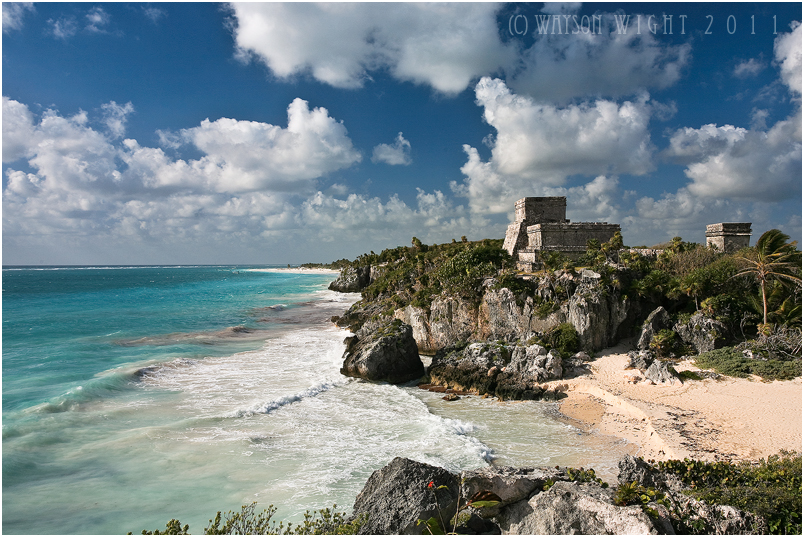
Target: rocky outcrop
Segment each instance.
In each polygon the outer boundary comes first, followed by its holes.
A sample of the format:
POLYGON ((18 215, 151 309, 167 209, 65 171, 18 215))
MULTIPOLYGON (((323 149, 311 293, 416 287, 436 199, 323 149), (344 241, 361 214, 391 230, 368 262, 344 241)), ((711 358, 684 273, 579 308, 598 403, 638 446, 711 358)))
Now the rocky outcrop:
POLYGON ((671 319, 664 307, 659 307, 651 312, 643 324, 641 332, 638 340, 637 347, 640 350, 648 350, 651 343, 652 338, 662 330, 671 328, 671 319))
POLYGON ((359 292, 371 283, 371 275, 372 271, 370 266, 364 266, 355 268, 349 267, 342 271, 340 276, 327 287, 331 290, 346 293, 355 292, 359 292))
POLYGON ((528 346, 494 343, 474 343, 464 347, 441 349, 434 357, 428 369, 430 383, 462 391, 472 391, 482 395, 492 395, 504 400, 513 399, 539 399, 543 398, 556 399, 557 395, 552 391, 548 394, 539 384, 552 380, 562 378, 564 370, 563 360, 556 350, 547 351, 543 346, 536 344, 528 346))
POLYGON ((651 364, 645 371, 645 378, 653 384, 670 384, 681 383, 671 363, 665 361, 655 360, 651 364))
POLYGON ((346 339, 347 348, 344 354, 344 361, 341 373, 348 376, 361 378, 372 381, 383 381, 391 383, 401 383, 420 378, 425 374, 424 366, 420 358, 411 326, 404 324, 398 320, 379 324, 370 327, 366 325, 359 330, 357 335, 346 339))
POLYGON ((498 520, 502 534, 553 535, 584 534, 590 535, 617 534, 640 535, 659 534, 656 526, 639 506, 617 506, 613 503, 611 491, 596 484, 587 483, 557 482, 548 489, 502 510, 498 520))
POLYGON ((439 521, 449 522, 456 511, 459 492, 458 477, 444 469, 398 457, 383 468, 373 473, 357 497, 353 507, 353 518, 366 514, 368 519, 358 532, 363 535, 392 534, 420 534, 427 533, 427 525, 417 522, 435 518, 439 521))
POLYGON ((714 319, 706 317, 702 312, 696 312, 687 323, 678 323, 674 326, 674 330, 684 342, 689 344, 695 347, 698 353, 702 353, 722 347, 728 344, 728 329, 724 324, 714 319))
POLYGON ((758 534, 767 528, 763 519, 729 506, 713 506, 684 494, 687 488, 676 476, 656 470, 638 458, 627 456, 619 464, 619 483, 648 488, 662 494, 665 500, 661 503, 650 500, 644 509, 639 499, 615 502, 615 489, 565 468, 532 468, 490 467, 463 472, 457 476, 443 469, 403 458, 396 458, 384 468, 372 474, 355 502, 352 519, 365 515, 367 519, 359 534, 428 534, 427 521, 436 522, 440 530, 453 531, 451 519, 458 512, 455 532, 462 534, 524 534, 533 535, 612 534, 644 535, 688 533, 695 529, 710 534, 758 534))

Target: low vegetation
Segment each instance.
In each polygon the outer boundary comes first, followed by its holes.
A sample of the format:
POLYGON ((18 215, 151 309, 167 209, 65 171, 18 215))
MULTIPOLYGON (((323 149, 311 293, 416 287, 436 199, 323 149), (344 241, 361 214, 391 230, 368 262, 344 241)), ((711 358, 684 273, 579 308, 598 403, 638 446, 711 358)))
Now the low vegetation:
MULTIPOLYGON (((686 459, 657 462, 650 462, 656 469, 676 475, 688 488, 685 493, 713 505, 728 505, 761 516, 766 524, 765 532, 773 534, 802 534, 802 455, 789 452, 782 452, 756 463, 703 462, 686 459)), ((713 531, 698 525, 695 516, 677 514, 678 531, 694 534, 705 534, 713 531)))
MULTIPOLYGON (((304 521, 296 525, 272 520, 277 509, 272 505, 260 512, 256 512, 256 503, 241 506, 240 512, 229 511, 224 515, 219 511, 204 530, 204 535, 355 535, 366 520, 365 515, 349 522, 344 512, 335 512, 336 506, 331 510, 327 508, 304 513, 304 521)), ((178 520, 172 519, 167 523, 164 531, 157 530, 151 531, 143 530, 141 535, 189 535, 189 525, 182 526, 178 520)))

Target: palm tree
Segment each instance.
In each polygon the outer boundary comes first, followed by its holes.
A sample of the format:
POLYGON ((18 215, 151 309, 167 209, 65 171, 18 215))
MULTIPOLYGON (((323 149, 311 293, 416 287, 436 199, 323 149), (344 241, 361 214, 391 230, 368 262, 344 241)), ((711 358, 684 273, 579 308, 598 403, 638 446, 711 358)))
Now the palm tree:
POLYGON ((796 276, 796 271, 800 266, 800 253, 796 249, 796 241, 788 242, 789 236, 776 229, 772 229, 761 235, 754 248, 742 251, 735 256, 741 270, 733 277, 750 275, 759 281, 760 285, 763 307, 763 325, 768 324, 768 310, 767 287, 772 281, 777 280, 782 282, 787 281, 802 284, 801 277, 796 276))

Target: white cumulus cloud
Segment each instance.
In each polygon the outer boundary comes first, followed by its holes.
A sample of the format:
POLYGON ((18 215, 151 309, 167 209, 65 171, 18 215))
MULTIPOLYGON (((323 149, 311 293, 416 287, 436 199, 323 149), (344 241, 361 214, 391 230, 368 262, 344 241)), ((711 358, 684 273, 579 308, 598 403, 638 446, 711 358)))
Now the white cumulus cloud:
POLYGON ((775 39, 774 48, 775 59, 780 65, 780 76, 782 80, 789 88, 791 92, 801 96, 802 94, 802 27, 800 21, 795 21, 791 23, 792 32, 788 33, 782 33, 775 39))
POLYGON ((464 147, 469 159, 461 169, 466 178, 463 186, 455 185, 454 191, 469 197, 472 210, 494 213, 506 209, 520 193, 542 191, 546 188, 563 186, 568 176, 579 174, 592 176, 625 173, 641 175, 652 171, 654 147, 647 128, 652 111, 647 95, 620 104, 604 100, 563 107, 557 107, 537 102, 530 98, 513 94, 500 79, 483 78, 476 87, 477 103, 484 107, 484 119, 497 130, 493 140, 491 161, 483 162, 477 150, 469 146, 464 147))
POLYGON ((361 87, 375 69, 388 69, 397 79, 426 84, 445 94, 454 94, 465 89, 474 78, 495 70, 514 60, 514 50, 500 43, 495 17, 500 6, 490 4, 432 4, 254 3, 231 3, 234 21, 233 34, 242 57, 254 56, 267 65, 278 78, 308 73, 318 80, 342 88, 361 87))
POLYGON ((379 144, 373 148, 372 162, 383 162, 390 165, 409 165, 412 161, 410 154, 411 150, 411 145, 409 141, 404 138, 401 131, 396 138, 393 144, 379 144))
POLYGON ((548 15, 539 15, 529 23, 537 28, 532 31, 536 39, 535 43, 523 53, 516 70, 508 72, 507 83, 517 93, 531 96, 536 99, 565 103, 575 98, 588 96, 617 97, 632 95, 644 89, 666 88, 678 81, 689 59, 691 48, 689 44, 667 45, 645 29, 647 17, 641 14, 643 31, 638 33, 636 15, 627 15, 609 13, 601 14, 600 27, 596 22, 595 31, 590 31, 591 23, 571 14, 554 14, 550 10, 548 15))

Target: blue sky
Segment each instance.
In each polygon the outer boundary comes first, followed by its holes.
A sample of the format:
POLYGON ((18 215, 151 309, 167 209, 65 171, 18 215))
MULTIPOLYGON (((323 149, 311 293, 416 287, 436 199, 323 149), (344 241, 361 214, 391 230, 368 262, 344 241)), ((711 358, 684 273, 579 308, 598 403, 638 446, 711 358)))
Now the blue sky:
POLYGON ((801 111, 801 3, 388 4, 3 3, 3 264, 296 263, 331 260, 410 243, 412 235, 427 243, 503 236, 516 199, 525 196, 567 196, 570 220, 620 222, 627 245, 652 245, 677 235, 703 243, 705 224, 724 221, 753 222, 753 240, 774 226, 801 242, 802 188, 801 111))

